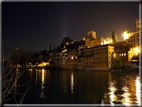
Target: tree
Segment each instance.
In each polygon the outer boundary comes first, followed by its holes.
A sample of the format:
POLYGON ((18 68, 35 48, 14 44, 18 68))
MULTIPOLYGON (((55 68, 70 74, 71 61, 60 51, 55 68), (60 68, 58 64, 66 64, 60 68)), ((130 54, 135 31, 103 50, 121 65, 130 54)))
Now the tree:
POLYGON ((25 96, 28 90, 28 89, 23 93, 17 93, 17 91, 16 91, 19 86, 23 86, 18 84, 20 83, 17 82, 18 80, 24 72, 24 70, 23 70, 19 72, 18 69, 19 68, 16 68, 17 65, 21 57, 21 54, 15 54, 17 55, 13 57, 16 58, 17 62, 16 64, 16 60, 13 66, 8 66, 12 63, 11 62, 12 53, 8 56, 10 56, 8 62, 7 60, 7 64, 6 65, 2 67, 2 85, 0 85, 1 86, 2 86, 1 88, 2 92, 2 103, 4 104, 11 100, 12 100, 13 104, 15 102, 13 102, 14 100, 17 105, 17 103, 22 104, 23 100, 23 99, 25 96), (21 97, 20 99, 16 97, 20 95, 21 97))
POLYGON ((112 40, 113 42, 117 42, 117 36, 115 32, 115 29, 112 33, 112 40))
POLYGON ((122 60, 120 59, 119 58, 116 54, 116 59, 115 57, 114 62, 115 68, 120 69, 122 68, 122 60))
POLYGON ((63 46, 66 45, 67 42, 71 43, 69 42, 73 41, 68 37, 67 37, 63 38, 63 40, 61 42, 61 43, 63 46))

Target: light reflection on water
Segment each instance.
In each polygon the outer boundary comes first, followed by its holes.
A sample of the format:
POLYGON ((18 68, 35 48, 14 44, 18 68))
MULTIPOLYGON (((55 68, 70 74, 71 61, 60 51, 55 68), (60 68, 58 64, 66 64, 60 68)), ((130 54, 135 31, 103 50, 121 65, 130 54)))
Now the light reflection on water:
POLYGON ((110 97, 110 103, 113 107, 114 104, 114 101, 117 101, 117 96, 116 98, 115 91, 118 90, 114 87, 114 83, 112 81, 110 84, 109 90, 110 88, 110 93, 108 93, 110 97))
POLYGON ((130 106, 133 104, 141 104, 140 88, 141 84, 140 81, 140 77, 137 75, 139 74, 133 75, 133 73, 127 74, 103 71, 88 71, 90 72, 82 71, 54 71, 42 69, 29 69, 26 75, 27 79, 29 79, 33 87, 31 91, 33 93, 32 96, 27 99, 25 103, 37 103, 37 101, 40 103, 39 97, 40 97, 43 104, 42 99, 46 99, 44 103, 57 104, 103 104, 101 105, 110 104, 111 106, 115 106, 115 104, 121 104, 130 106), (28 101, 32 99, 35 101, 28 101), (36 99, 34 98, 38 99, 39 100, 34 100, 36 99))
MULTIPOLYGON (((109 101, 112 106, 116 103, 113 102, 120 102, 124 105, 127 106, 132 106, 134 104, 138 104, 139 107, 141 104, 141 93, 140 91, 141 87, 140 78, 139 76, 129 75, 128 74, 126 75, 122 78, 122 83, 119 83, 120 87, 119 87, 115 87, 118 85, 118 81, 114 82, 111 81, 109 84, 110 86, 109 85, 109 90, 110 92, 108 94, 110 98, 110 101, 109 101), (123 93, 119 93, 117 92, 118 88, 119 88, 119 92, 120 91, 123 93)), ((112 75, 108 75, 110 76, 112 75)), ((112 77, 108 77, 110 78, 112 77)))
POLYGON ((136 102, 140 107, 141 103, 141 92, 140 88, 141 90, 140 77, 137 76, 135 83, 136 85, 136 95, 137 99, 136 102))
POLYGON ((45 84, 44 81, 45 77, 44 79, 46 70, 42 69, 42 79, 41 77, 42 81, 41 88, 42 91, 40 96, 41 98, 45 98, 44 91, 44 87, 45 89, 44 84, 45 84))
POLYGON ((71 76, 71 94, 75 93, 74 92, 74 76, 72 71, 71 76))

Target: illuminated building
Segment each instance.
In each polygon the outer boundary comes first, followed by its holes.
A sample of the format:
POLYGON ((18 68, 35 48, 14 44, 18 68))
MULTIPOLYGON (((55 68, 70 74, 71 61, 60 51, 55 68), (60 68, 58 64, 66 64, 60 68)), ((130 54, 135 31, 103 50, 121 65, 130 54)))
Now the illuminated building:
POLYGON ((114 61, 113 63, 115 57, 118 56, 118 58, 122 60, 123 66, 129 66, 134 56, 139 56, 140 49, 139 46, 139 33, 141 33, 140 25, 139 24, 140 20, 136 20, 136 27, 137 31, 135 32, 131 32, 125 31, 123 35, 124 37, 124 41, 121 41, 113 43, 111 38, 107 37, 106 38, 102 37, 97 38, 96 36, 96 32, 95 31, 91 31, 87 32, 87 38, 83 37, 82 38, 80 42, 74 42, 72 41, 68 43, 66 43, 67 46, 60 52, 53 53, 55 52, 53 52, 49 54, 50 62, 53 62, 49 65, 52 65, 66 69, 70 69, 89 70, 107 70, 111 69, 114 65, 114 61))
POLYGON ((67 54, 65 53, 61 53, 59 57, 59 67, 65 69, 66 63, 66 58, 67 54))
POLYGON ((118 59, 121 59, 123 66, 127 66, 130 65, 130 62, 133 56, 133 51, 129 50, 121 50, 114 53, 120 58, 118 59))
POLYGON ((83 54, 83 61, 82 59, 83 63, 83 69, 88 70, 108 70, 110 69, 112 65, 111 66, 113 51, 114 53, 114 48, 113 46, 105 45, 100 45, 102 46, 98 46, 91 48, 89 48, 82 50, 83 54))
POLYGON ((94 31, 90 31, 89 30, 88 35, 85 41, 85 46, 89 48, 101 45, 103 45, 111 43, 112 41, 109 37, 105 38, 102 37, 98 38, 96 36, 96 32, 94 31))
POLYGON ((91 48, 87 49, 82 50, 83 54, 82 63, 83 61, 83 69, 86 70, 93 70, 93 49, 91 48))
POLYGON ((102 45, 104 46, 99 46, 94 48, 94 68, 93 66, 94 70, 109 70, 110 69, 112 65, 110 64, 112 64, 112 60, 114 49, 114 47, 112 46, 106 45, 102 45))
POLYGON ((78 51, 76 50, 70 50, 67 54, 67 58, 66 62, 67 66, 66 64, 66 69, 70 69, 74 70, 78 69, 78 51))
POLYGON ((124 32, 124 41, 127 35, 128 36, 126 40, 127 44, 128 44, 132 47, 139 47, 139 34, 142 33, 142 30, 141 25, 142 21, 138 19, 136 21, 136 27, 137 31, 135 32, 130 32, 130 34, 127 30, 127 32, 124 32))
POLYGON ((79 52, 78 55, 78 68, 79 70, 83 70, 83 59, 82 55, 83 57, 83 53, 80 49, 78 52, 79 52))

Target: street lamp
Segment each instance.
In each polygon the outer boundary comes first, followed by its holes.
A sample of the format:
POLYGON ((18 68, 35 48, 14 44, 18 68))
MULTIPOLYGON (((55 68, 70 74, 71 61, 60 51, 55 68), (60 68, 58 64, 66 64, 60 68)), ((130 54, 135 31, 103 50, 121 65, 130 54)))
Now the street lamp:
POLYGON ((128 39, 129 37, 128 31, 125 31, 123 35, 124 36, 124 40, 128 39))
POLYGON ((139 52, 139 48, 135 48, 135 52, 137 56, 139 52))

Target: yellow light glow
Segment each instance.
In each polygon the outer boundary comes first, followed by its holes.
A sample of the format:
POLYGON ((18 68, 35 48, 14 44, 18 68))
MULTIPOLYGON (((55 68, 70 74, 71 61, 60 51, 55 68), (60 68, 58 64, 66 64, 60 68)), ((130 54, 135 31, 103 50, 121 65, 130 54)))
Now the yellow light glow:
POLYGON ((135 48, 135 52, 139 52, 139 49, 137 48, 135 48))
POLYGON ((74 93, 74 76, 72 72, 71 77, 71 83, 70 81, 71 85, 71 93, 74 93))
POLYGON ((108 93, 110 98, 110 101, 109 101, 111 105, 114 105, 114 101, 117 101, 117 96, 115 95, 115 91, 118 90, 114 87, 114 83, 112 82, 111 82, 109 87, 110 93, 108 93))
POLYGON ((139 52, 139 48, 135 48, 135 52, 137 56, 139 52))
POLYGON ((125 31, 123 35, 124 36, 124 40, 128 39, 129 38, 129 34, 125 31))
POLYGON ((112 39, 110 41, 112 44, 112 39))
POLYGON ((140 91, 141 88, 140 77, 137 77, 135 82, 136 86, 136 95, 137 99, 136 103, 140 106, 141 104, 141 89, 140 91))
POLYGON ((49 65, 49 62, 43 62, 37 66, 40 66, 38 67, 43 66, 41 67, 49 65))

